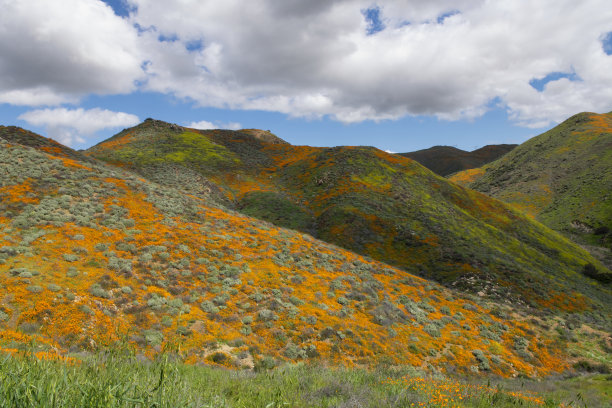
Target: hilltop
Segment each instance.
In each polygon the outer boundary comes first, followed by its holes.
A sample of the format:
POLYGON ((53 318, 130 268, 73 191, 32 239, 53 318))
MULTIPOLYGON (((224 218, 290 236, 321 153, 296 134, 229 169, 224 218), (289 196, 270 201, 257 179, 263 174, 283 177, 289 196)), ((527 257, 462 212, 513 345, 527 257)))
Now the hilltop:
POLYGON ((44 139, 32 133, 11 128, 0 141, 0 228, 0 289, 0 351, 8 352, 34 348, 38 355, 53 357, 68 351, 103 350, 120 340, 148 356, 178 346, 185 361, 237 367, 272 367, 279 361, 321 361, 349 365, 402 364, 438 370, 493 372, 502 375, 542 375, 567 368, 566 354, 544 329, 531 326, 507 305, 493 311, 456 292, 382 263, 358 255, 292 230, 283 229, 220 207, 209 198, 200 198, 143 179, 122 169, 91 160, 68 159, 63 153, 79 154, 63 148, 61 153, 45 150, 44 139))
POLYGON ((612 266, 610 250, 612 243, 612 151, 612 114, 581 113, 573 116, 554 128, 525 142, 505 156, 481 168, 465 171, 452 176, 451 180, 487 194, 510 204, 550 227, 579 242, 605 248, 601 250, 593 249, 612 266))
POLYGON ((410 159, 386 153, 371 147, 345 147, 323 148, 266 142, 247 132, 224 130, 197 130, 157 121, 147 121, 137 126, 126 130, 88 150, 87 155, 135 172, 145 178, 195 194, 201 186, 199 179, 214 185, 225 199, 224 204, 245 214, 269 221, 277 225, 301 231, 363 255, 401 268, 405 271, 481 296, 539 308, 580 312, 609 302, 610 291, 582 274, 586 264, 605 274, 610 272, 585 251, 554 232, 494 199, 451 183, 410 159))
POLYGON ((450 146, 436 146, 426 149, 405 153, 399 153, 399 155, 413 159, 437 174, 445 177, 457 172, 464 170, 480 167, 499 158, 518 146, 514 144, 500 144, 498 145, 487 145, 470 152, 466 151, 450 146))

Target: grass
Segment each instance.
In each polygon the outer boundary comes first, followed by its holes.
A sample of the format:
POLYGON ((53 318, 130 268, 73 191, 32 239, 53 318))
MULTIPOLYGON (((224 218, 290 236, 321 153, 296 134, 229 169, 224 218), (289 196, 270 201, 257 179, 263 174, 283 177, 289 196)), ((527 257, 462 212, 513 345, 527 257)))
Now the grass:
POLYGON ((184 365, 174 353, 162 354, 152 361, 140 358, 127 350, 114 350, 89 356, 79 360, 62 361, 40 358, 27 351, 18 355, 0 354, 0 407, 245 407, 455 407, 602 407, 611 402, 610 378, 602 375, 552 379, 536 382, 521 380, 488 381, 481 379, 455 379, 439 374, 427 377, 415 369, 380 367, 372 370, 322 367, 301 364, 284 366, 273 370, 254 371, 250 370, 235 371, 203 366, 184 365))

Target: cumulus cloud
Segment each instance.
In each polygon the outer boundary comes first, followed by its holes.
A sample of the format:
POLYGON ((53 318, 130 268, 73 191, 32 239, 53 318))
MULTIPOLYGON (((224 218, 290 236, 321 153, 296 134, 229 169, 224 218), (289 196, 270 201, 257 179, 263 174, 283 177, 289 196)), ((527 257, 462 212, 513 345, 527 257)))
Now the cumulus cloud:
POLYGON ((527 126, 541 126, 583 110, 607 111, 611 108, 612 58, 603 51, 601 37, 611 29, 612 11, 605 0, 567 1, 428 1, 381 0, 376 3, 377 16, 384 24, 384 29, 373 31, 367 18, 372 2, 357 0, 317 1, 310 2, 261 0, 257 1, 169 0, 165 2, 149 0, 129 0, 139 8, 133 18, 142 25, 156 28, 149 41, 161 33, 172 34, 176 41, 155 46, 160 54, 149 61, 147 88, 192 99, 206 106, 276 111, 303 117, 320 117, 326 115, 344 122, 392 119, 408 115, 433 115, 449 120, 478 117, 486 112, 494 100, 506 107, 515 122, 527 126), (552 72, 574 72, 579 80, 559 79, 548 83, 541 92, 528 85, 530 80, 543 77, 552 72), (186 48, 186 43, 198 40, 203 46, 195 51, 186 48))
POLYGON ((30 0, 26 1, 0 0, 0 90, 0 103, 34 106, 41 105, 55 105, 65 102, 76 102, 82 96, 90 93, 107 94, 128 93, 135 89, 135 81, 143 78, 141 45, 135 28, 126 20, 115 15, 110 7, 97 0, 30 0))
POLYGON ((604 52, 603 40, 612 29, 612 9, 606 0, 546 0, 536 1, 434 0, 428 1, 372 0, 260 0, 247 2, 239 0, 128 0, 132 11, 126 19, 117 16, 99 0, 16 1, 0 0, 0 102, 31 105, 73 101, 86 93, 123 93, 135 89, 159 92, 194 101, 201 106, 281 112, 295 117, 318 118, 326 116, 346 123, 399 118, 408 115, 431 115, 447 120, 476 118, 495 106, 505 107, 516 124, 533 127, 544 126, 582 110, 609 111, 612 107, 612 56, 604 52), (544 78, 552 72, 573 74, 570 78, 559 77, 536 89, 529 84, 535 78, 544 78))
POLYGON ((19 116, 19 119, 23 120, 32 125, 43 127, 48 131, 48 136, 68 146, 72 146, 76 143, 84 143, 86 137, 92 135, 100 130, 132 126, 140 122, 139 118, 135 115, 122 112, 114 112, 97 108, 86 110, 80 108, 76 109, 56 108, 49 108, 29 111, 19 116))
POLYGON ((238 130, 242 128, 241 124, 237 122, 229 122, 225 123, 215 122, 216 123, 204 120, 200 120, 202 121, 192 122, 186 126, 190 128, 205 130, 208 129, 223 129, 238 130))

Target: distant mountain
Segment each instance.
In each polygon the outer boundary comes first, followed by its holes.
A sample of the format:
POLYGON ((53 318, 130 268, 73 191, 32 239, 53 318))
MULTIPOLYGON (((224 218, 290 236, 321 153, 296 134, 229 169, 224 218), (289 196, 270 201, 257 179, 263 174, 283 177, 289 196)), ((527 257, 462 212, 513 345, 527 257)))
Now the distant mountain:
POLYGON ((225 199, 224 204, 245 214, 308 233, 323 240, 419 275, 474 294, 538 307, 578 311, 609 300, 610 289, 596 285, 582 273, 586 265, 607 276, 610 272, 583 250, 559 235, 493 199, 449 182, 410 159, 386 153, 371 147, 349 147, 319 148, 267 142, 248 132, 221 130, 197 131, 158 121, 148 121, 125 131, 86 151, 91 156, 136 172, 145 178, 198 196, 204 185, 216 185, 225 199))
MULTIPOLYGON (((521 310, 504 303, 491 312, 460 293, 297 232, 276 227, 268 223, 217 206, 207 194, 197 196, 146 180, 121 168, 109 166, 19 128, 4 128, 0 147, 0 351, 10 353, 25 350, 53 355, 69 351, 104 350, 118 340, 149 357, 162 350, 179 352, 187 362, 240 367, 258 363, 270 368, 276 361, 319 360, 340 364, 372 366, 382 363, 464 372, 485 371, 503 375, 543 375, 567 368, 567 356, 562 343, 553 342, 543 326, 526 326, 521 310)), ((183 171, 176 163, 210 174, 205 165, 227 169, 226 182, 247 176, 244 163, 260 163, 261 179, 275 183, 263 169, 273 163, 280 169, 288 151, 303 155, 283 176, 287 185, 306 182, 313 190, 304 188, 304 200, 312 193, 335 195, 326 188, 332 182, 343 188, 341 177, 368 180, 384 192, 386 181, 379 172, 381 162, 367 172, 360 171, 355 160, 380 158, 400 180, 418 174, 439 183, 437 200, 448 194, 456 201, 469 200, 465 206, 478 204, 484 218, 499 218, 509 230, 513 220, 541 235, 540 251, 515 240, 503 239, 499 245, 515 245, 531 257, 552 266, 540 253, 550 240, 557 248, 558 267, 573 284, 579 274, 571 270, 590 258, 549 231, 524 222, 492 199, 450 185, 412 162, 371 149, 299 149, 283 144, 258 145, 265 150, 252 150, 246 146, 263 142, 241 132, 203 132, 225 140, 232 150, 202 134, 159 123, 145 123, 91 150, 100 156, 108 147, 119 158, 132 160, 129 165, 172 163, 172 171, 183 171), (330 159, 344 163, 343 174, 334 174, 330 159), (299 177, 311 164, 316 167, 303 180, 299 177), (491 207, 501 210, 495 215, 487 213, 491 207), (323 157, 306 158, 307 153, 323 157)), ((405 245, 423 248, 423 254, 444 248, 437 238, 426 236, 416 220, 412 232, 397 230, 395 237, 405 245)), ((354 217, 347 227, 358 233, 384 223, 364 224, 356 214, 364 209, 363 196, 342 190, 357 207, 330 207, 342 217, 354 217)), ((572 311, 588 307, 588 301, 570 290, 547 301, 572 311)), ((475 233, 494 227, 471 225, 475 233)), ((419 190, 403 192, 402 203, 419 190)), ((167 178, 181 188, 180 175, 167 178)), ((445 219, 448 229, 460 228, 445 219)), ((344 224, 334 224, 341 236, 344 224)), ((493 235, 502 236, 505 232, 495 229, 493 235)), ((464 269, 475 270, 468 262, 464 269)))
POLYGON ((518 146, 514 144, 500 144, 498 145, 488 145, 471 152, 466 151, 450 146, 436 146, 426 149, 405 153, 399 153, 399 155, 413 159, 437 174, 442 176, 446 176, 459 171, 478 167, 497 159, 518 146))
POLYGON ((611 266, 612 226, 612 112, 607 114, 581 113, 573 116, 551 130, 529 140, 501 158, 479 169, 468 170, 452 176, 451 180, 500 199, 524 211, 551 228, 563 233, 579 242, 606 248, 601 255, 611 266))

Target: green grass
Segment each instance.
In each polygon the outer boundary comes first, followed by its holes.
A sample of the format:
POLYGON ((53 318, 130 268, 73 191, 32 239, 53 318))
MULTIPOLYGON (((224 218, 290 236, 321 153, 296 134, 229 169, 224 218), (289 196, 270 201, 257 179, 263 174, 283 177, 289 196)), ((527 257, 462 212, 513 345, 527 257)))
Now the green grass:
POLYGON ((425 379, 416 369, 393 369, 382 367, 370 370, 299 365, 286 366, 270 371, 235 371, 183 364, 170 354, 164 354, 152 362, 129 353, 115 350, 87 357, 72 364, 57 361, 41 360, 27 353, 16 357, 0 353, 0 407, 268 407, 447 407, 556 407, 563 403, 575 407, 602 407, 611 402, 610 378, 602 375, 548 380, 533 382, 522 379, 492 381, 487 379, 456 380, 439 375, 425 379))

